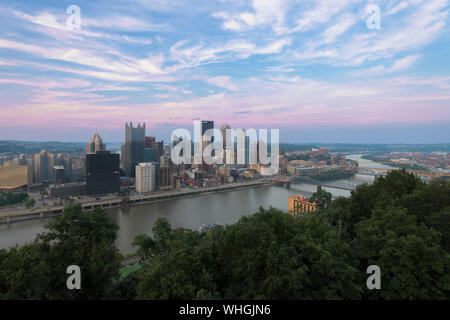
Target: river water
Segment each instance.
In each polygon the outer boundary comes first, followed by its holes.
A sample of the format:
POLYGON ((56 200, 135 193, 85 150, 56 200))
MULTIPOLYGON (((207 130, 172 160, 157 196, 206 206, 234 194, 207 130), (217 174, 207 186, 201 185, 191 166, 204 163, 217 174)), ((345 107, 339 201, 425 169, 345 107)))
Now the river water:
MULTIPOLYGON (((118 208, 108 209, 108 212, 120 227, 117 237, 116 244, 120 251, 125 254, 135 252, 132 242, 135 236, 141 234, 151 234, 151 229, 157 217, 166 217, 174 227, 195 228, 202 224, 216 223, 224 225, 237 222, 242 216, 254 213, 261 207, 267 208, 271 206, 285 210, 288 208, 288 197, 292 195, 301 195, 308 197, 317 190, 317 186, 309 184, 300 183, 291 185, 291 189, 275 186, 262 186, 179 199, 164 201, 125 208, 118 208)), ((22 245, 33 241, 38 233, 44 232, 48 219, 39 219, 0 225, 0 248, 7 248, 16 244, 22 245)), ((340 186, 344 185, 355 186, 365 182, 371 183, 375 180, 373 176, 358 174, 351 178, 329 182, 330 185, 340 186)), ((350 196, 350 191, 331 187, 324 187, 324 189, 332 193, 334 197, 342 196, 346 197, 350 196)), ((346 158, 364 162, 361 166, 368 167, 368 160, 361 159, 359 155, 351 155, 346 158)), ((369 162, 373 167, 382 167, 383 165, 369 162)))

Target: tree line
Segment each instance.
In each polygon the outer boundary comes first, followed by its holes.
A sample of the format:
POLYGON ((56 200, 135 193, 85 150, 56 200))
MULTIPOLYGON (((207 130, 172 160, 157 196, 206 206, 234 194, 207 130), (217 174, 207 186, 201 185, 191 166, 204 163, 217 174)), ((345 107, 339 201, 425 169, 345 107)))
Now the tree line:
POLYGON ((376 179, 372 185, 365 184, 357 187, 348 198, 331 199, 331 195, 322 190, 310 199, 318 203, 318 211, 301 216, 294 216, 275 208, 263 208, 231 225, 214 227, 204 232, 182 229, 173 229, 166 218, 158 218, 152 229, 152 236, 142 235, 136 237, 134 244, 141 259, 140 268, 124 277, 119 277, 121 256, 114 245, 118 226, 101 208, 89 213, 82 211, 79 205, 66 208, 61 216, 55 217, 47 226, 48 231, 38 236, 35 243, 0 251, 0 298, 5 299, 356 299, 450 299, 450 182, 440 179, 428 184, 404 170, 397 170, 376 179), (79 265, 82 271, 82 290, 68 291, 65 284, 67 278, 66 269, 69 264, 79 265), (381 270, 381 290, 369 290, 365 284, 368 277, 366 270, 369 265, 378 265, 381 270))
POLYGON ((28 194, 23 192, 8 192, 0 191, 0 207, 17 204, 22 203, 28 199, 28 194))

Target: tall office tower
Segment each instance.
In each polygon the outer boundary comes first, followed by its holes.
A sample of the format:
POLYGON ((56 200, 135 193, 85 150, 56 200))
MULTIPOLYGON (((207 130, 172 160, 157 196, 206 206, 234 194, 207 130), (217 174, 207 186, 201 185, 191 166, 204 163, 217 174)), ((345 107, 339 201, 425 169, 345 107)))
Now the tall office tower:
MULTIPOLYGON (((260 150, 262 150, 262 152, 266 153, 266 158, 268 157, 268 153, 270 153, 270 150, 269 150, 267 145, 266 144, 263 140, 259 140, 257 144, 257 162, 258 164, 262 164, 262 160, 260 156, 260 150)), ((270 145, 269 146, 270 148, 270 145)))
POLYGON ((135 167, 139 162, 144 162, 145 154, 145 122, 142 127, 140 123, 135 129, 131 121, 130 124, 126 123, 125 130, 125 142, 122 146, 121 154, 122 158, 122 166, 125 172, 128 177, 135 177, 135 167))
POLYGON ((99 195, 103 194, 116 193, 120 191, 120 163, 119 154, 112 154, 108 151, 97 151, 99 152, 86 154, 86 193, 89 195, 99 195))
POLYGON ((106 144, 103 143, 103 140, 98 133, 95 133, 93 137, 91 138, 89 143, 87 144, 86 151, 88 153, 94 153, 100 151, 106 151, 106 144))
POLYGON ((227 134, 227 130, 232 128, 227 124, 223 124, 225 125, 222 125, 220 130, 221 130, 223 149, 223 158, 224 156, 223 163, 225 164, 229 164, 233 163, 233 159, 232 159, 234 147, 234 141, 232 136, 227 134))
POLYGON ((72 179, 72 181, 76 181, 85 180, 86 177, 85 162, 86 164, 85 157, 81 158, 82 157, 74 157, 71 159, 72 165, 71 173, 72 179))
POLYGON ((156 191, 156 164, 152 163, 141 163, 136 166, 136 191, 140 193, 151 192, 156 191))
POLYGON ((156 160, 155 153, 156 155, 155 149, 151 148, 145 148, 144 158, 144 162, 155 162, 156 160))
MULTIPOLYGON (((203 120, 201 124, 201 133, 202 139, 205 134, 206 131, 210 129, 214 129, 214 121, 209 121, 203 120)), ((211 142, 213 142, 213 136, 211 142)), ((206 146, 208 144, 207 142, 206 146)))
POLYGON ((32 158, 27 158, 26 160, 26 164, 29 168, 29 169, 31 176, 31 183, 33 182, 34 178, 34 169, 35 165, 34 164, 35 162, 34 157, 30 157, 32 158))
POLYGON ((245 136, 245 165, 248 165, 250 162, 250 138, 249 136, 245 136))
POLYGON ((156 174, 157 184, 158 189, 161 190, 167 190, 171 188, 170 173, 170 168, 167 166, 158 166, 156 174))
POLYGON ((52 169, 54 162, 54 155, 49 153, 47 150, 42 150, 39 154, 35 154, 34 179, 37 182, 50 182, 52 178, 52 169))
POLYGON ((160 157, 160 156, 164 155, 164 146, 163 141, 160 142, 156 141, 156 137, 145 137, 145 154, 146 159, 153 159, 151 160, 145 160, 145 162, 149 162, 158 161, 160 157))
POLYGON ((63 158, 62 165, 64 166, 65 170, 65 175, 67 180, 72 181, 73 178, 72 173, 72 158, 71 156, 67 156, 63 158))
POLYGON ((171 157, 165 156, 161 156, 159 160, 160 166, 163 167, 171 167, 172 163, 171 159, 169 158, 171 157))
POLYGON ((57 165, 53 166, 53 179, 52 177, 53 184, 63 184, 65 181, 66 180, 65 176, 65 170, 64 166, 60 165, 57 165))
POLYGON ((152 148, 154 143, 156 143, 156 137, 146 136, 145 139, 145 147, 148 148, 152 148))
MULTIPOLYGON (((202 153, 203 153, 205 149, 209 144, 214 142, 214 137, 211 137, 209 142, 204 139, 204 136, 207 130, 212 129, 214 129, 214 121, 209 121, 203 120, 201 123, 201 135, 202 153)), ((206 165, 203 160, 202 163, 203 161, 202 166, 205 171, 206 169, 206 165)), ((213 153, 211 154, 214 158, 215 155, 215 152, 211 152, 213 153)))
POLYGON ((145 145, 144 162, 156 162, 160 155, 159 148, 159 146, 157 142, 155 137, 150 137, 146 136, 145 139, 145 145))
POLYGON ((231 126, 227 124, 223 124, 225 125, 222 125, 220 130, 222 135, 223 150, 224 149, 228 147, 228 146, 232 146, 233 144, 231 140, 232 137, 231 136, 227 136, 227 130, 232 128, 231 127, 231 126), (229 143, 228 145, 227 142, 229 143), (229 142, 227 141, 231 141, 229 142))

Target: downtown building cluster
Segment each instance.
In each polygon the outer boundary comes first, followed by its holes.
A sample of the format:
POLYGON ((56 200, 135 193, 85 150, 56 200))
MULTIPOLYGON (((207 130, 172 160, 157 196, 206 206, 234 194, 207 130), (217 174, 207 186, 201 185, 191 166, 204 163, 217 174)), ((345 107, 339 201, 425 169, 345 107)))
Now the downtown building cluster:
MULTIPOLYGON (((171 149, 182 141, 182 137, 174 137, 171 146, 151 136, 147 136, 145 123, 135 126, 131 122, 125 124, 125 139, 118 154, 108 150, 99 133, 95 133, 88 143, 84 154, 77 153, 71 154, 63 153, 53 154, 47 150, 43 150, 33 155, 22 154, 3 163, 0 167, 0 189, 46 193, 52 199, 64 199, 85 196, 97 196, 122 193, 148 193, 160 191, 168 191, 183 188, 205 187, 246 180, 259 177, 260 165, 251 163, 250 146, 254 144, 257 151, 261 147, 265 147, 262 141, 256 142, 245 136, 245 163, 237 164, 236 158, 237 154, 235 141, 227 141, 226 130, 232 128, 225 123, 220 129, 223 137, 223 164, 208 164, 203 161, 196 164, 174 164, 171 159, 171 149)), ((201 136, 200 141, 189 141, 192 145, 192 158, 194 154, 194 143, 201 144, 203 151, 209 143, 214 143, 214 137, 207 139, 203 138, 207 131, 214 129, 214 121, 201 121, 201 136)), ((285 171, 286 167, 283 163, 280 169, 285 171)))

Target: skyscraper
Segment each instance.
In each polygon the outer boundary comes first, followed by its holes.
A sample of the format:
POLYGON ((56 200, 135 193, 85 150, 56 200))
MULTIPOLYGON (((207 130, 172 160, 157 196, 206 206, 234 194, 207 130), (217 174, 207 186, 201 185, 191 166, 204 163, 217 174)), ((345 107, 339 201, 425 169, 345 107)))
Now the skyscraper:
MULTIPOLYGON (((201 138, 202 148, 202 153, 209 144, 214 142, 214 137, 212 136, 209 143, 204 137, 205 134, 207 130, 212 129, 214 129, 214 121, 209 121, 203 120, 201 124, 201 138)), ((214 156, 215 156, 215 152, 213 151, 211 155, 214 156)))
POLYGON ((52 178, 53 184, 62 184, 65 182, 66 178, 65 170, 64 166, 59 165, 55 165, 52 169, 52 178))
POLYGON ((203 120, 201 124, 201 132, 202 136, 204 135, 207 130, 215 128, 214 127, 214 121, 211 121, 203 120))
POLYGON ((144 162, 145 156, 145 122, 142 127, 140 123, 135 129, 131 121, 130 124, 126 123, 125 130, 125 142, 122 146, 121 152, 122 162, 122 166, 127 176, 131 177, 135 177, 135 167, 139 162, 144 162))
POLYGON ((227 135, 227 130, 232 128, 227 124, 225 124, 221 126, 221 130, 223 147, 223 163, 225 164, 229 164, 234 163, 233 155, 234 153, 234 141, 232 136, 231 135, 227 135))
POLYGON ((141 163, 136 166, 136 191, 140 193, 151 192, 155 191, 156 187, 156 163, 141 163))
POLYGON ((98 133, 95 133, 93 137, 91 138, 89 143, 87 144, 86 151, 88 153, 94 153, 100 151, 106 151, 106 145, 104 144, 102 139, 98 133))
POLYGON ((98 151, 100 152, 86 154, 86 193, 89 195, 98 195, 102 194, 115 193, 120 191, 120 173, 119 171, 120 167, 119 154, 112 154, 108 151, 98 151))
POLYGON ((50 182, 52 178, 52 170, 54 163, 54 155, 49 153, 47 150, 42 150, 39 154, 35 154, 34 179, 37 182, 50 182))
POLYGON ((162 156, 164 152, 163 147, 163 141, 159 142, 157 142, 155 137, 147 137, 146 135, 145 140, 145 151, 144 162, 155 162, 159 161, 160 156, 162 156))

